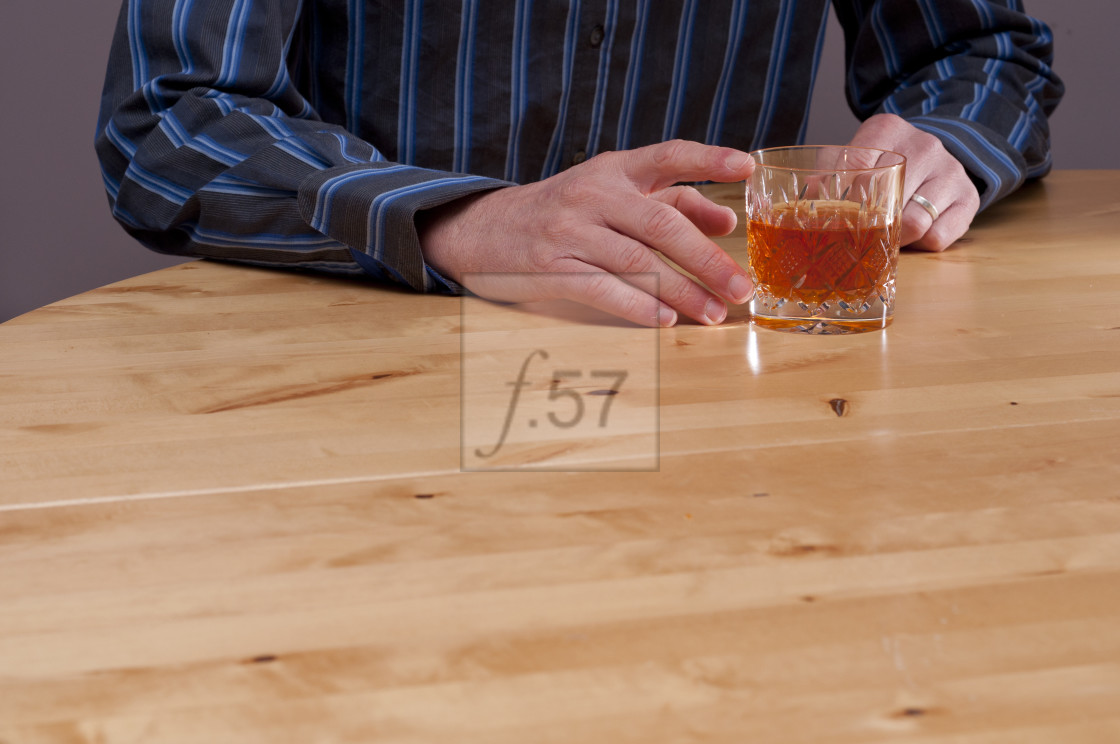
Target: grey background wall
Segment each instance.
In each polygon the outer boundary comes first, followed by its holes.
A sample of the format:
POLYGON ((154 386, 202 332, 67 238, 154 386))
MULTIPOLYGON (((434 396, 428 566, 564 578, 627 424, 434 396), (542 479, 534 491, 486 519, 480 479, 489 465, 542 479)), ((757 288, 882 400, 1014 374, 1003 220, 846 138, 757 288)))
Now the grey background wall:
MULTIPOLYGON (((39 306, 107 283, 176 263, 176 259, 149 252, 134 242, 110 219, 92 144, 107 52, 121 0, 70 0, 64 3, 12 2, 0 9, 0 64, 4 109, 0 114, 0 141, 3 153, 0 204, 0 322, 39 306)), ((1029 11, 1052 25, 1057 43, 1057 68, 1067 82, 1067 97, 1052 120, 1055 168, 1120 168, 1120 147, 1115 134, 1120 108, 1114 75, 1119 59, 1112 36, 1120 24, 1120 3, 1115 0, 1024 0, 1029 11)), ((825 57, 814 96, 808 139, 812 142, 843 142, 854 132, 857 123, 846 107, 842 90, 842 37, 834 22, 827 37, 825 57)))

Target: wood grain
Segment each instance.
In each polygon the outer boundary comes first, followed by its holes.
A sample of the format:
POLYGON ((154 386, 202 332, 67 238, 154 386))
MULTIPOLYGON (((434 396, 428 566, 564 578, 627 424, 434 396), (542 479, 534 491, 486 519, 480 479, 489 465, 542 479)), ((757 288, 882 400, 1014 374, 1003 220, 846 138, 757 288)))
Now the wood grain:
MULTIPOLYGON (((725 327, 639 332, 569 310, 489 316, 455 298, 413 295, 354 281, 197 262, 138 277, 51 305, 0 325, 0 743, 167 742, 923 742, 1116 742, 1120 736, 1120 172, 1056 171, 980 217, 961 245, 943 254, 904 254, 895 322, 886 332, 826 339, 755 330, 738 308, 725 327), (513 434, 488 472, 463 472, 463 410, 500 425, 521 364, 533 347, 550 353, 531 362, 513 434), (556 388, 577 390, 588 421, 568 430, 547 424, 546 412, 570 413, 571 397, 548 397, 557 367, 584 373, 556 388), (614 396, 589 371, 628 366, 629 375, 614 396), (646 457, 654 444, 656 469, 619 473, 646 457), (463 378, 494 383, 494 394, 475 394, 463 378), (587 429, 609 399, 609 425, 587 429)), ((738 209, 739 188, 721 185, 708 193, 738 209)), ((741 260, 742 238, 721 241, 741 260)))

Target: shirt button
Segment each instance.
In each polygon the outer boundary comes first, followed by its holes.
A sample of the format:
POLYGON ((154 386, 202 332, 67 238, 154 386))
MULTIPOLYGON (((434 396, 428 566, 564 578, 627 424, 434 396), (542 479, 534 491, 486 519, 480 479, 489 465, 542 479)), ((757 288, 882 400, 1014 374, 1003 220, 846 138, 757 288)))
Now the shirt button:
POLYGON ((586 160, 586 152, 582 150, 575 152, 572 158, 571 162, 573 166, 578 165, 582 163, 586 160))
POLYGON ((590 32, 589 41, 591 48, 598 48, 601 44, 605 36, 604 26, 600 25, 596 25, 590 32))

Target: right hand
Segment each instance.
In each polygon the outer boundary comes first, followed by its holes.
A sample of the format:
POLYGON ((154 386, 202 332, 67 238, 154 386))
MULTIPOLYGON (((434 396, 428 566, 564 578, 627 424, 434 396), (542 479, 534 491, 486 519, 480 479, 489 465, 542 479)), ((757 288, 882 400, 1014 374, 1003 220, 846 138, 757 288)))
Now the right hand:
POLYGON ((500 301, 523 302, 559 298, 571 299, 645 326, 672 326, 680 313, 710 326, 722 322, 728 313, 725 302, 744 303, 754 290, 749 277, 710 237, 729 234, 737 225, 733 210, 713 203, 691 187, 673 185, 682 181, 743 181, 752 173, 754 162, 742 151, 678 140, 626 151, 605 153, 540 182, 506 188, 460 200, 425 214, 420 222, 420 240, 425 259, 435 269, 480 296, 500 301), (698 282, 671 267, 663 255, 697 277, 698 282), (657 274, 623 280, 619 274, 657 274))

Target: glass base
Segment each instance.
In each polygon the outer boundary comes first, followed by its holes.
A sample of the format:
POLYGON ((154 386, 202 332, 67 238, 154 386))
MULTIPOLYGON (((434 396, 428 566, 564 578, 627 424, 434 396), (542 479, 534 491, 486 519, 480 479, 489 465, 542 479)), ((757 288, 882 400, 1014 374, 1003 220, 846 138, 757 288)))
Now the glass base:
POLYGON ((816 335, 834 335, 862 333, 881 330, 890 325, 892 318, 888 317, 870 320, 840 320, 831 318, 815 317, 796 318, 786 317, 772 317, 757 315, 751 315, 751 322, 760 327, 778 331, 816 335))
POLYGON ((816 335, 835 335, 861 333, 881 330, 889 326, 893 318, 893 281, 882 294, 874 295, 857 309, 839 302, 811 307, 799 302, 777 300, 764 290, 758 291, 750 303, 751 322, 760 327, 786 332, 816 335))

